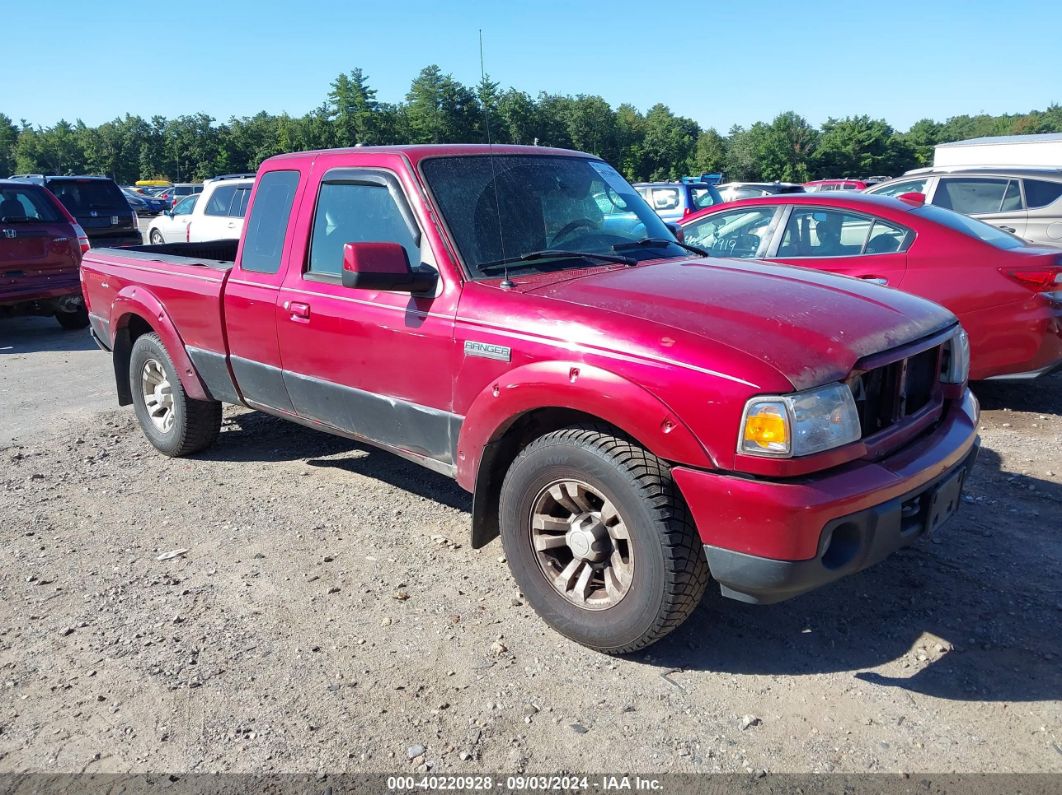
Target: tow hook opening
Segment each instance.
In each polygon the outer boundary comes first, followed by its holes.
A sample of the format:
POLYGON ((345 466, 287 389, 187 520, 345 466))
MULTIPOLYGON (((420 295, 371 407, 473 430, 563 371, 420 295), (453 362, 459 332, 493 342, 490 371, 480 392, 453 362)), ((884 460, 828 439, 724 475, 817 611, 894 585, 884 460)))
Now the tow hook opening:
POLYGON ((858 553, 862 540, 860 530, 854 523, 846 522, 834 528, 821 559, 822 565, 826 568, 832 570, 840 569, 852 561, 858 553))

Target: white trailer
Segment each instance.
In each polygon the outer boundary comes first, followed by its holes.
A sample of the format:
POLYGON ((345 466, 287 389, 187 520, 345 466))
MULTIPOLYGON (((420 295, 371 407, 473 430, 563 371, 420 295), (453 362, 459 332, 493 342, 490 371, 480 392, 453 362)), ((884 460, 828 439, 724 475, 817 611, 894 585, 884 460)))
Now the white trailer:
POLYGON ((945 167, 993 166, 1050 167, 1062 167, 1062 133, 1038 134, 985 137, 939 144, 935 147, 933 167, 945 167))

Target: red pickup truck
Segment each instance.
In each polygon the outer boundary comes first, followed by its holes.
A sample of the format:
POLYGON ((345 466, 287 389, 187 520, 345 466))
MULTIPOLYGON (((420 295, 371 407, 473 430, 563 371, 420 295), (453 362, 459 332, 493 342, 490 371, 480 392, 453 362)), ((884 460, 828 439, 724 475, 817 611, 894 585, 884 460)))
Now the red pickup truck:
POLYGON ((550 625, 576 641, 612 654, 637 650, 664 636, 691 614, 711 577, 728 597, 762 604, 788 598, 867 567, 936 528, 954 512, 976 449, 977 404, 967 388, 968 345, 953 315, 933 303, 859 280, 781 265, 710 258, 680 242, 613 167, 588 154, 541 148, 448 145, 349 149, 277 156, 260 166, 241 240, 90 250, 81 273, 94 338, 112 354, 120 405, 132 403, 147 439, 166 455, 187 455, 210 445, 218 435, 224 401, 377 445, 451 477, 473 494, 472 545, 478 549, 500 533, 511 571, 529 602, 550 625))

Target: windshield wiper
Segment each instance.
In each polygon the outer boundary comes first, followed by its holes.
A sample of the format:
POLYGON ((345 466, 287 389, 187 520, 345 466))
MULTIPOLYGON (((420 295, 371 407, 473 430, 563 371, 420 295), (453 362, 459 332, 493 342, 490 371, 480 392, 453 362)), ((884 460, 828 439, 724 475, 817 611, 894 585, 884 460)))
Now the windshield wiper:
POLYGON ((672 245, 676 245, 699 256, 708 257, 710 256, 709 252, 699 247, 674 240, 668 240, 660 238, 647 238, 627 243, 616 244, 611 247, 615 251, 620 251, 640 247, 672 245))
POLYGON ((589 252, 549 249, 530 252, 520 256, 507 258, 478 265, 478 271, 484 273, 500 270, 511 264, 558 258, 589 258, 596 259, 606 262, 632 266, 638 263, 634 258, 615 255, 589 252))

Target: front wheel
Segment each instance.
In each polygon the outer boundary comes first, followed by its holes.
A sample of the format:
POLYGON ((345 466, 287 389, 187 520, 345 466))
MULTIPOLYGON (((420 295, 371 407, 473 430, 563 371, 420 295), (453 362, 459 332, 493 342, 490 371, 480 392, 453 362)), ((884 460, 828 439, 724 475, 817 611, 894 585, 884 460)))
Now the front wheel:
POLYGON ((152 229, 149 234, 149 242, 154 245, 159 245, 164 243, 164 239, 159 229, 152 229))
POLYGON ((210 446, 217 437, 221 427, 222 406, 220 402, 196 400, 188 397, 178 377, 176 368, 160 338, 154 332, 137 337, 132 347, 129 370, 130 387, 137 419, 146 437, 163 454, 174 457, 188 455, 210 446))
POLYGON ((601 428, 579 427, 552 432, 535 440, 518 455, 505 477, 500 501, 501 537, 511 571, 530 604, 549 625, 567 637, 596 650, 614 654, 632 653, 657 641, 679 626, 697 606, 708 582, 708 570, 698 535, 666 464, 642 448, 601 428))

